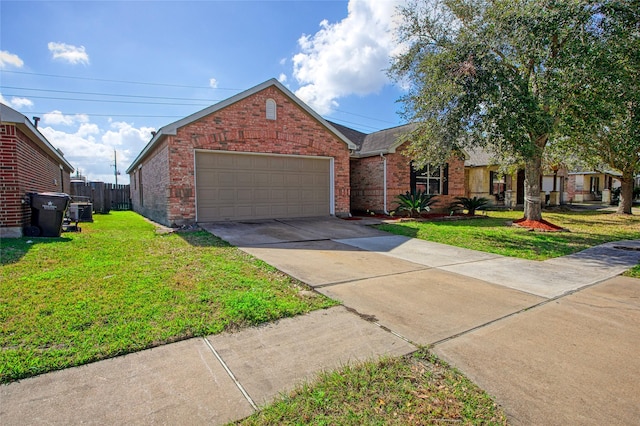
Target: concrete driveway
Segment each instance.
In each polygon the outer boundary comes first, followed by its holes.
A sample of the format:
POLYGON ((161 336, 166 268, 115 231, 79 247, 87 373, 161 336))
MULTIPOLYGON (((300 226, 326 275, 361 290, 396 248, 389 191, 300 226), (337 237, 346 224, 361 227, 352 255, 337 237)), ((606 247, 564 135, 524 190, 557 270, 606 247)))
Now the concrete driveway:
POLYGON ((510 258, 383 233, 350 221, 325 218, 247 223, 203 224, 204 228, 344 304, 350 310, 416 345, 431 345, 435 353, 462 371, 497 398, 514 424, 636 424, 640 414, 640 359, 640 280, 615 276, 640 262, 640 240, 610 243, 569 256, 541 262, 510 258))

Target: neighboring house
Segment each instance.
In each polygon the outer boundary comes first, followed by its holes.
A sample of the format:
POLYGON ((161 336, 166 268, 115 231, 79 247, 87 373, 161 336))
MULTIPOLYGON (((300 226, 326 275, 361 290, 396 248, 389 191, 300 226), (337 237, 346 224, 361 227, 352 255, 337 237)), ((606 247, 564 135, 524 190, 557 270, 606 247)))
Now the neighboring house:
POLYGON ((272 79, 226 100, 161 128, 127 169, 131 182, 131 197, 134 210, 155 221, 170 226, 179 226, 196 222, 333 215, 346 217, 350 212, 349 156, 356 146, 276 80, 272 79))
POLYGON ((620 172, 610 171, 576 171, 568 173, 568 180, 567 187, 568 197, 570 202, 578 202, 600 201, 607 204, 611 201, 610 195, 611 190, 621 186, 619 179, 622 176, 620 172))
POLYGON ((438 196, 437 203, 431 206, 435 209, 446 209, 456 196, 464 196, 464 158, 452 157, 447 164, 441 167, 427 167, 418 170, 414 167, 410 158, 404 153, 409 142, 408 135, 413 125, 405 125, 383 130, 369 134, 365 134, 333 122, 332 125, 359 147, 351 156, 350 170, 351 178, 351 212, 390 212, 397 207, 396 199, 398 195, 419 190, 438 196))
POLYGON ((493 205, 502 206, 512 208, 517 205, 524 205, 524 170, 520 170, 516 173, 509 175, 502 174, 491 153, 480 148, 466 150, 467 157, 464 164, 465 168, 464 186, 466 190, 466 197, 483 197, 489 199, 493 205))
POLYGON ((51 144, 25 116, 5 105, 0 103, 0 158, 2 159, 0 169, 0 238, 15 237, 21 237, 23 233, 23 228, 30 225, 31 215, 31 210, 27 197, 28 192, 68 192, 70 187, 70 174, 74 169, 64 157, 61 151, 54 148, 51 144))

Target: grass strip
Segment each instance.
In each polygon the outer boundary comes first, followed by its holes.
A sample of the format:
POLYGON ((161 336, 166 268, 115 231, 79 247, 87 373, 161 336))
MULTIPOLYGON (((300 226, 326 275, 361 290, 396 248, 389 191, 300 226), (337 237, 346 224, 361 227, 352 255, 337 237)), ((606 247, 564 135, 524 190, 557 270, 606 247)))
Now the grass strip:
POLYGON ((570 212, 544 212, 543 219, 567 229, 570 232, 537 232, 507 225, 507 222, 523 217, 520 211, 489 211, 486 216, 477 219, 454 221, 411 221, 378 225, 377 228, 391 233, 413 237, 435 242, 507 256, 533 260, 544 260, 574 253, 607 242, 640 238, 640 215, 617 215, 612 212, 592 211, 570 212))
POLYGON ((95 215, 93 223, 83 223, 81 233, 65 233, 59 238, 3 239, 0 244, 0 382, 4 383, 54 370, 83 364, 195 336, 209 335, 288 317, 331 306, 338 303, 309 290, 301 283, 204 231, 158 235, 154 226, 133 212, 113 212, 107 215, 95 215))
POLYGON ((459 372, 425 350, 419 350, 415 354, 346 366, 336 371, 323 373, 311 384, 304 384, 253 415, 236 423, 240 425, 252 426, 277 424, 282 425, 312 424, 317 425, 363 425, 448 424, 452 423, 494 425, 506 425, 506 416, 491 398, 459 372))

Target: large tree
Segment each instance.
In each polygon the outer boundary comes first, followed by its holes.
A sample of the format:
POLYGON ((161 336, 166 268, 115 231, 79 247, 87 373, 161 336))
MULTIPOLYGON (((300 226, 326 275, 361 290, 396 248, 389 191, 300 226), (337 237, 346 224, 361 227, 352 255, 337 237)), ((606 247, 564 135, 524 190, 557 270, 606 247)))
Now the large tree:
POLYGON ((621 195, 617 213, 632 214, 634 176, 640 172, 640 0, 605 0, 594 5, 594 18, 590 31, 592 42, 585 46, 584 62, 574 70, 576 80, 580 81, 571 95, 572 114, 565 121, 565 132, 571 136, 564 141, 568 149, 579 153, 583 160, 596 168, 600 166, 621 172, 621 195))
POLYGON ((400 10, 399 40, 407 49, 393 60, 390 74, 409 88, 402 100, 407 120, 419 124, 412 135, 412 155, 421 163, 443 163, 453 152, 467 147, 488 145, 505 160, 525 164, 525 219, 540 220, 542 213, 540 186, 544 150, 550 140, 558 135, 564 115, 568 113, 568 95, 577 83, 571 70, 580 59, 581 46, 589 41, 589 30, 593 20, 593 9, 585 1, 497 0, 415 0, 400 10))

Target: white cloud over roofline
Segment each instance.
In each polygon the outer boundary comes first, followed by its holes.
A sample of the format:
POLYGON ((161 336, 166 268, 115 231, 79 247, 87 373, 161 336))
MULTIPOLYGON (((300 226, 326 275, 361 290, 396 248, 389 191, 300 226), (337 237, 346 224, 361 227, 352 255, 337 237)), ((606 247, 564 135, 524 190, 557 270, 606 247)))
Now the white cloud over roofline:
POLYGON ((0 92, 0 103, 8 106, 14 109, 19 110, 26 108, 31 108, 34 104, 30 99, 21 97, 13 97, 10 99, 5 98, 0 92))
POLYGON ((48 42, 48 48, 51 53, 54 60, 60 60, 65 61, 71 64, 89 64, 89 57, 84 46, 76 46, 58 42, 48 42))
POLYGON ((348 16, 339 22, 333 24, 324 19, 320 24, 320 30, 313 35, 303 35, 298 41, 300 52, 293 56, 293 75, 301 87, 294 93, 320 114, 328 114, 339 105, 339 98, 355 94, 363 96, 380 91, 385 84, 390 83, 385 71, 390 65, 390 59, 398 48, 394 40, 394 25, 397 7, 402 1, 358 0, 350 0, 348 7, 348 16))

